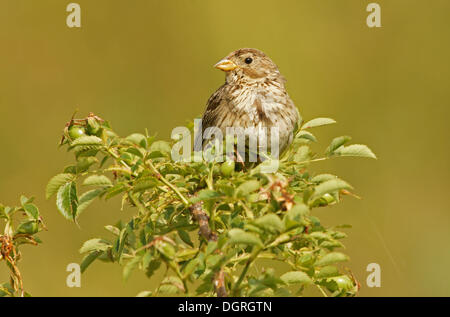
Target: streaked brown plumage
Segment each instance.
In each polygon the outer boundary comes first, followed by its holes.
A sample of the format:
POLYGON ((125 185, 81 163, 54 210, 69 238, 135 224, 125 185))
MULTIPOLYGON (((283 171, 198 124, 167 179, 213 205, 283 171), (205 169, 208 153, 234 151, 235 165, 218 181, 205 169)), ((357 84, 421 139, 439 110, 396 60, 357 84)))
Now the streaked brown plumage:
MULTIPOLYGON (((221 129, 224 136, 228 127, 240 127, 244 128, 253 127, 257 128, 264 127, 268 128, 279 127, 279 143, 280 153, 291 143, 295 125, 301 119, 298 111, 285 89, 285 80, 272 60, 259 50, 250 48, 243 48, 231 53, 214 66, 226 72, 226 82, 209 98, 205 112, 202 119, 202 133, 209 127, 215 126, 221 129)), ((268 143, 270 150, 270 141, 268 143)))

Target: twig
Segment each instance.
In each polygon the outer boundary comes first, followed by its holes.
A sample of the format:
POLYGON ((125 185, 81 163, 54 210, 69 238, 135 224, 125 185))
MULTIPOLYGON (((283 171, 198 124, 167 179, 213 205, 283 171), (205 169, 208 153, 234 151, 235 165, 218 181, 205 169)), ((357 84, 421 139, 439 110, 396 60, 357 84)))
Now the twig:
MULTIPOLYGON (((201 201, 194 204, 189 207, 192 213, 194 220, 198 222, 199 226, 199 233, 205 240, 210 241, 217 241, 217 234, 212 231, 209 225, 209 218, 205 211, 203 210, 201 201)), ((225 282, 225 274, 222 267, 219 271, 214 274, 213 284, 218 297, 226 297, 228 296, 226 287, 225 282)))
POLYGON ((209 222, 209 218, 205 211, 203 210, 201 201, 190 206, 189 209, 191 210, 194 220, 198 222, 199 224, 199 234, 208 241, 217 241, 217 235, 210 229, 209 222))

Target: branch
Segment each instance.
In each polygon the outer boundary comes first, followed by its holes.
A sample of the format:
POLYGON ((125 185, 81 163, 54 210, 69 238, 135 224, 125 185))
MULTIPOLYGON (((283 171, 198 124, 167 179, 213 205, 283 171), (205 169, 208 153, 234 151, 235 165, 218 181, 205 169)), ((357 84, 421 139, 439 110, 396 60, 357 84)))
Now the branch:
POLYGON ((189 209, 191 210, 194 220, 198 222, 199 224, 199 234, 208 241, 217 241, 217 234, 211 231, 209 224, 209 218, 205 211, 203 210, 201 201, 190 206, 189 209))
MULTIPOLYGON (((209 223, 209 218, 205 211, 203 210, 201 201, 194 204, 189 207, 192 213, 194 220, 199 223, 199 234, 208 241, 217 241, 217 234, 213 232, 210 228, 209 223)), ((216 292, 218 297, 226 297, 228 296, 225 284, 225 274, 222 268, 217 272, 215 273, 213 282, 214 288, 216 292)))

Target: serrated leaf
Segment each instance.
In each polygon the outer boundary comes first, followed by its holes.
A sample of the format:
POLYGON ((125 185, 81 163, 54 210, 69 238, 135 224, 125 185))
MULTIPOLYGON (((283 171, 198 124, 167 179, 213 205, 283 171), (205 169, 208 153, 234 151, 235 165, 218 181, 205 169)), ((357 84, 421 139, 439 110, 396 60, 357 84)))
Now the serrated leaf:
POLYGON ((183 283, 180 278, 179 278, 175 276, 169 276, 165 278, 164 278, 159 289, 159 293, 166 294, 174 294, 180 291, 184 291, 184 287, 183 283))
POLYGON ((179 236, 181 240, 190 246, 193 247, 194 245, 189 235, 186 231, 180 229, 180 230, 177 231, 179 236))
POLYGON ((334 138, 328 147, 325 152, 325 154, 329 156, 333 154, 335 150, 336 150, 343 145, 351 140, 351 137, 349 136, 340 136, 335 138, 334 138))
POLYGON ((291 229, 299 226, 303 224, 304 222, 304 217, 308 215, 309 213, 309 207, 303 204, 295 204, 291 209, 286 212, 284 219, 284 225, 286 230, 290 230, 291 229))
POLYGON ((142 256, 136 256, 129 261, 128 261, 124 267, 123 272, 123 280, 126 282, 133 271, 138 265, 142 259, 142 256))
POLYGON ((330 118, 315 118, 305 123, 301 128, 301 130, 307 129, 310 128, 315 127, 332 124, 336 123, 336 121, 330 118))
POLYGON ((86 209, 93 201, 97 197, 102 194, 105 190, 101 188, 100 189, 96 189, 88 191, 82 194, 79 198, 79 202, 76 217, 79 217, 80 213, 86 209))
POLYGON ((107 200, 127 190, 127 186, 123 183, 118 183, 113 186, 114 187, 109 187, 105 196, 106 201, 107 200))
POLYGON ((352 189, 352 186, 350 185, 346 182, 340 179, 333 179, 324 182, 316 186, 313 194, 310 198, 310 200, 313 200, 322 196, 327 193, 332 193, 336 191, 338 191, 342 189, 352 189))
POLYGON ((47 185, 46 190, 46 199, 48 199, 53 195, 57 193, 61 186, 72 181, 73 180, 75 176, 72 174, 67 173, 63 173, 57 175, 50 179, 50 180, 47 185))
POLYGON ((126 150, 126 152, 134 155, 140 157, 138 158, 143 158, 144 155, 143 154, 138 148, 131 147, 126 150))
POLYGON ((293 161, 298 162, 303 162, 308 161, 311 157, 311 151, 310 147, 306 145, 303 145, 298 148, 293 156, 293 161))
POLYGON ((334 266, 325 266, 321 268, 320 271, 315 274, 315 277, 320 278, 325 278, 339 275, 340 274, 338 269, 334 266))
POLYGON ((37 220, 39 217, 39 211, 36 205, 29 203, 23 206, 25 211, 28 216, 37 220))
POLYGON ((57 194, 56 204, 57 208, 64 217, 69 220, 74 220, 77 211, 78 203, 76 185, 73 181, 60 187, 57 194))
POLYGON ((230 230, 228 234, 230 238, 229 242, 232 244, 241 244, 254 245, 262 247, 263 245, 262 240, 261 242, 260 238, 253 234, 243 231, 245 230, 235 228, 230 230))
POLYGON ((71 148, 79 146, 84 146, 101 145, 102 143, 102 139, 96 136, 83 136, 81 137, 76 139, 70 144, 71 148))
POLYGON ((98 162, 98 159, 95 157, 83 157, 78 161, 76 166, 75 169, 77 173, 82 173, 86 171, 94 164, 98 162))
POLYGON ((20 200, 22 206, 26 205, 24 204, 32 203, 34 201, 34 197, 29 198, 25 197, 27 196, 21 195, 20 200))
POLYGON ((38 232, 39 228, 38 224, 35 220, 31 220, 31 221, 22 222, 17 228, 16 232, 20 234, 22 234, 20 233, 32 235, 38 232))
POLYGON ((156 187, 158 184, 158 180, 152 177, 144 177, 139 179, 134 183, 133 190, 135 192, 139 192, 147 190, 147 189, 156 187))
POLYGON ((103 175, 91 175, 84 180, 83 185, 89 186, 112 186, 112 182, 111 181, 107 176, 103 175))
POLYGON ((377 158, 373 152, 366 145, 358 144, 354 144, 347 146, 343 146, 334 151, 334 154, 340 156, 364 157, 376 159, 377 158))
POLYGON ((221 196, 220 193, 217 192, 213 190, 205 189, 203 190, 201 190, 198 194, 198 199, 201 200, 209 200, 213 199, 218 198, 221 196))
POLYGON ((130 135, 125 139, 137 145, 139 145, 145 148, 147 145, 146 138, 143 134, 137 133, 135 133, 130 135))
POLYGON ((150 152, 160 152, 166 154, 170 154, 171 152, 171 147, 169 143, 168 142, 159 140, 160 141, 155 141, 150 147, 150 152))
POLYGON ((179 290, 176 286, 169 284, 164 284, 159 287, 158 292, 159 294, 169 296, 169 295, 173 295, 177 294, 179 290))
POLYGON ((311 279, 305 272, 299 271, 292 271, 284 274, 279 278, 284 282, 289 285, 296 284, 301 284, 303 285, 312 284, 312 280, 311 279))
POLYGON ((338 252, 333 252, 329 253, 324 256, 315 263, 316 266, 326 266, 337 263, 342 262, 348 261, 349 259, 350 258, 346 255, 342 253, 338 252))
POLYGON ((176 253, 175 248, 170 243, 163 241, 158 241, 155 245, 156 249, 162 254, 169 259, 173 259, 176 253))
POLYGON ((97 251, 106 251, 112 247, 111 243, 108 241, 102 239, 96 238, 95 238, 84 242, 83 246, 80 248, 79 252, 81 253, 85 253, 97 251))
POLYGON ((260 182, 256 180, 251 180, 247 181, 238 186, 236 192, 237 196, 243 197, 259 189, 260 187, 260 182))
POLYGON ((297 139, 305 139, 313 142, 317 142, 317 140, 315 136, 311 133, 307 131, 300 131, 296 136, 297 139))
POLYGON ((338 177, 334 175, 330 174, 320 174, 311 178, 311 181, 315 183, 321 183, 330 180, 337 179, 338 177))
POLYGON ((88 267, 89 267, 92 262, 96 260, 99 256, 103 254, 103 252, 99 251, 95 251, 86 255, 83 259, 80 265, 80 270, 82 274, 88 267))
POLYGON ((274 214, 268 214, 259 218, 254 221, 256 225, 266 230, 279 232, 283 231, 284 227, 282 222, 278 216, 274 214))

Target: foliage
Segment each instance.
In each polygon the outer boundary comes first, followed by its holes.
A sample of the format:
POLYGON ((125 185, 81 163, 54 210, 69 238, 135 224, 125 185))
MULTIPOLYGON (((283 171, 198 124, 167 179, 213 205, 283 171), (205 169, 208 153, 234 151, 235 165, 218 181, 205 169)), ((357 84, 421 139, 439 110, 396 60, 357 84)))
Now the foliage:
POLYGON ((21 196, 20 201, 21 205, 17 207, 11 207, 0 204, 0 219, 4 220, 5 224, 3 234, 0 234, 0 262, 4 260, 10 272, 10 281, 0 284, 0 297, 9 296, 30 296, 25 292, 21 273, 18 267, 18 263, 22 256, 19 250, 19 246, 26 244, 37 245, 42 241, 35 235, 39 232, 46 229, 37 207, 33 202, 34 198, 29 198, 21 196), (13 225, 20 220, 18 226, 13 225))
POLYGON ((109 124, 91 113, 86 119, 72 119, 66 126, 61 143, 76 155, 74 163, 52 178, 47 187, 47 197, 55 195, 57 208, 65 218, 77 222, 81 214, 97 198, 109 199, 120 194, 122 205, 131 205, 136 210, 128 221, 105 226, 114 238, 94 238, 84 243, 80 250, 84 257, 81 266, 83 272, 95 260, 117 263, 123 267, 123 277, 125 281, 135 269, 141 269, 150 279, 160 267, 166 267, 165 276, 155 290, 142 292, 138 296, 184 295, 217 296, 298 296, 307 287, 317 287, 323 295, 352 296, 357 292, 358 284, 351 273, 346 272, 339 266, 349 258, 337 250, 343 247, 340 240, 347 235, 340 231, 343 227, 325 228, 314 214, 314 209, 339 203, 343 195, 352 195, 350 185, 336 176, 329 174, 312 175, 307 169, 310 163, 340 156, 376 157, 367 146, 361 145, 346 145, 350 139, 346 136, 335 138, 327 149, 323 158, 312 153, 309 145, 317 139, 308 129, 334 123, 332 119, 320 118, 304 123, 296 133, 293 143, 279 161, 279 168, 276 173, 268 174, 261 173, 261 165, 274 163, 268 160, 253 168, 239 168, 238 164, 207 162, 174 162, 170 159, 172 144, 145 134, 135 133, 123 138, 114 133, 109 124), (271 267, 276 261, 285 265, 285 271, 281 275, 271 267), (82 194, 80 188, 87 188, 82 194))

